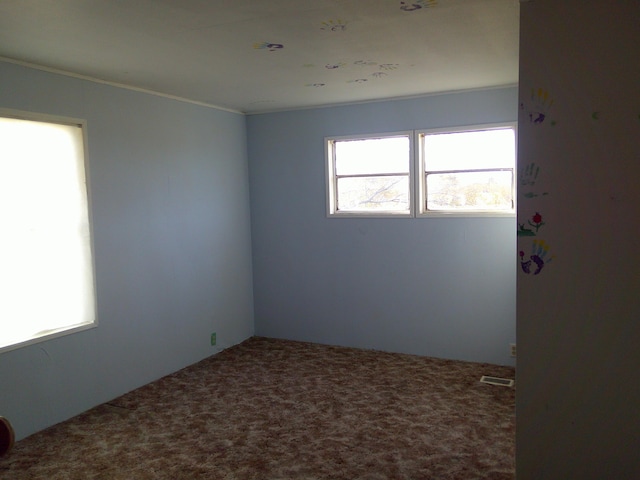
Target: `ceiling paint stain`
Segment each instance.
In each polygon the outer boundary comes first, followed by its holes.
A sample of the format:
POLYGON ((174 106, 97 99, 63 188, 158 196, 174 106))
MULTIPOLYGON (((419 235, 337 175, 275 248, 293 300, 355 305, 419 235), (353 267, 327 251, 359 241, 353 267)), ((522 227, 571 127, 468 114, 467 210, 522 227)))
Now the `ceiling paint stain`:
POLYGON ((399 64, 380 64, 379 67, 382 70, 394 70, 398 68, 399 66, 399 64))
POLYGON ((254 43, 253 48, 256 49, 266 49, 272 52, 275 51, 280 50, 284 48, 284 45, 275 43, 261 42, 257 42, 259 43, 254 43))
POLYGON ((329 20, 325 22, 322 22, 322 26, 319 29, 330 32, 336 32, 345 31, 347 26, 348 22, 344 22, 339 19, 335 20, 329 20))
POLYGON ((400 1, 400 10, 410 12, 426 8, 424 9, 433 7, 437 5, 437 0, 415 0, 414 2, 410 2, 400 1))

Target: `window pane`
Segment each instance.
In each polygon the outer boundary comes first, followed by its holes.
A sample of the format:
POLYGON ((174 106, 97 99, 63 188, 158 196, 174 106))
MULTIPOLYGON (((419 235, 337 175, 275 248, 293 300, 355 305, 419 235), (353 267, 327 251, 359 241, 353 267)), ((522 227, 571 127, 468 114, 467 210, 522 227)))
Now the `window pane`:
POLYGON ((495 171, 491 172, 475 172, 436 174, 427 174, 426 178, 427 202, 427 210, 509 210, 513 208, 512 178, 513 174, 509 171, 495 171))
POLYGON ((376 138, 341 141, 335 141, 336 175, 350 175, 384 173, 408 173, 410 162, 410 143, 408 135, 403 137, 376 138))
POLYGON ((338 195, 338 211, 366 211, 370 210, 381 211, 409 211, 409 176, 386 176, 384 177, 362 177, 342 178, 338 179, 337 191, 338 195))
POLYGON ((40 337, 57 330, 93 323, 95 319, 93 272, 85 179, 82 128, 75 126, 4 118, 0 118, 0 216, 3 220, 0 226, 0 320, 0 348, 40 337))
POLYGON ((499 129, 457 132, 438 134, 427 134, 423 137, 424 159, 425 171, 461 170, 501 168, 513 168, 515 164, 515 133, 512 128, 499 129))

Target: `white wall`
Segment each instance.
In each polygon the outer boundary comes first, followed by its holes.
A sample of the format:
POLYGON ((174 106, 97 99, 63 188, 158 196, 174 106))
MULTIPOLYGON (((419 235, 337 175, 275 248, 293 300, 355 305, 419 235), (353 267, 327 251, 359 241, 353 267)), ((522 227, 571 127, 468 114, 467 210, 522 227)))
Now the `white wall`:
POLYGON ((521 4, 520 96, 522 105, 519 128, 519 159, 521 172, 532 162, 540 168, 535 184, 520 188, 519 223, 525 223, 538 211, 545 222, 537 237, 518 237, 519 248, 529 259, 533 240, 544 240, 549 249, 545 265, 538 275, 519 271, 517 292, 518 340, 517 405, 517 479, 640 479, 640 274, 640 188, 640 55, 640 1, 600 2, 537 0, 521 4), (530 122, 529 112, 545 112, 544 122, 530 122), (524 198, 526 191, 539 196, 524 198))
POLYGON ((248 116, 248 124, 256 331, 259 335, 501 364, 513 364, 507 345, 515 341, 515 218, 469 218, 367 219, 326 218, 324 137, 512 121, 517 118, 517 89, 513 87, 385 102, 248 116))
POLYGON ((67 418, 248 338, 253 334, 252 283, 245 117, 239 115, 0 62, 0 107, 87 119, 99 323, 98 328, 0 354, 0 414, 10 419, 19 438, 67 418), (217 332, 218 346, 210 346, 210 333, 217 332))

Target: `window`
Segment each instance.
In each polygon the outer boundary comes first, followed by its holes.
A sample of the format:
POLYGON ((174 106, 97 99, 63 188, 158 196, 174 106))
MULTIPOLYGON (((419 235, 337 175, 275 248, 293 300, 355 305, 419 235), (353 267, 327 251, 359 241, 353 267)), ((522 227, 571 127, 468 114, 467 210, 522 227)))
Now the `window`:
POLYGON ((0 352, 28 344, 95 326, 96 321, 94 275, 85 164, 85 126, 83 121, 2 110, 0 116, 0 249, 0 352))
POLYGON ((330 214, 345 215, 361 214, 408 215, 412 212, 411 192, 412 138, 411 133, 400 133, 381 136, 346 138, 339 137, 328 139, 327 146, 328 154, 329 210, 330 214))
POLYGON ((419 131, 355 137, 334 137, 326 139, 327 153, 328 216, 400 216, 515 215, 515 124, 495 125, 419 131))
POLYGON ((424 131, 418 133, 419 151, 420 177, 420 213, 504 213, 515 214, 515 126, 502 127, 474 129, 424 131))

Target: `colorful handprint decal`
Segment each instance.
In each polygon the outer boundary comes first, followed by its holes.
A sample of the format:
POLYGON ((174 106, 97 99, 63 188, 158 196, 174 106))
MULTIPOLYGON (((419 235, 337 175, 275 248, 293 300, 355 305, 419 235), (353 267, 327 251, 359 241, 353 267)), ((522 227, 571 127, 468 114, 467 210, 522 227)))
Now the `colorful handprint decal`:
POLYGON ((529 199, 540 196, 544 196, 548 195, 548 192, 539 193, 534 190, 540 171, 540 167, 533 162, 527 165, 523 168, 519 170, 518 181, 522 193, 522 197, 529 199))
POLYGON ((378 63, 373 61, 367 60, 358 60, 353 62, 354 65, 363 66, 376 66, 377 64, 378 63))
POLYGON ((552 262, 555 256, 548 257, 550 249, 549 245, 543 240, 534 239, 532 243, 531 253, 527 259, 525 259, 525 252, 521 250, 519 253, 521 269, 526 274, 538 275, 546 265, 552 262))
POLYGON ((347 22, 338 19, 336 20, 330 20, 323 22, 320 29, 328 32, 338 32, 345 31, 347 27, 347 22))
MULTIPOLYGON (((549 92, 541 88, 536 89, 532 87, 528 106, 523 101, 520 106, 522 110, 526 110, 530 122, 536 124, 543 124, 548 118, 549 111, 555 101, 550 97, 549 92)), ((551 121, 550 124, 555 125, 555 121, 551 121)))
POLYGON ((285 45, 275 43, 263 42, 257 42, 259 43, 254 43, 253 48, 256 49, 266 49, 271 52, 277 51, 283 49, 285 45))
MULTIPOLYGON (((401 67, 400 64, 392 63, 381 63, 368 59, 360 59, 352 62, 340 61, 325 64, 323 69, 331 71, 346 71, 350 72, 354 75, 345 82, 349 84, 358 84, 363 85, 372 80, 379 80, 393 74, 393 72, 401 67)), ((319 77, 318 82, 305 84, 305 86, 324 86, 330 84, 319 77)), ((308 69, 321 67, 312 63, 306 63, 301 66, 308 69)), ((259 48, 269 48, 267 45, 259 48)))
MULTIPOLYGON (((542 270, 544 266, 548 264, 553 260, 554 256, 549 256, 549 245, 543 240, 535 238, 532 242, 531 254, 526 259, 524 250, 519 250, 520 264, 522 271, 526 274, 538 275, 542 270)), ((532 162, 519 171, 518 180, 519 188, 530 190, 521 194, 526 198, 534 198, 540 196, 548 195, 547 191, 541 194, 534 191, 540 171, 540 167, 532 162)), ((540 211, 535 211, 535 213, 528 218, 525 223, 518 223, 517 237, 537 237, 541 228, 547 225, 540 211)))
POLYGON ((410 12, 422 9, 427 8, 433 7, 437 5, 437 0, 415 0, 411 2, 400 1, 400 10, 410 12))

